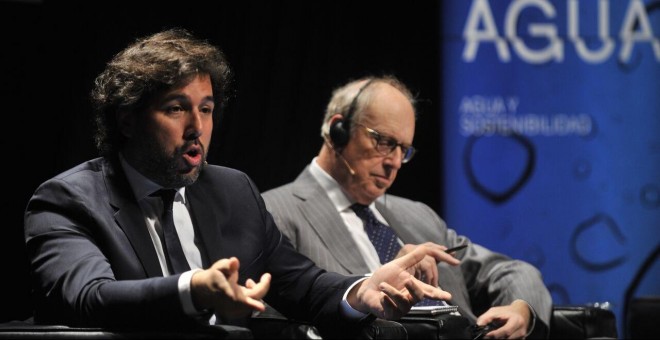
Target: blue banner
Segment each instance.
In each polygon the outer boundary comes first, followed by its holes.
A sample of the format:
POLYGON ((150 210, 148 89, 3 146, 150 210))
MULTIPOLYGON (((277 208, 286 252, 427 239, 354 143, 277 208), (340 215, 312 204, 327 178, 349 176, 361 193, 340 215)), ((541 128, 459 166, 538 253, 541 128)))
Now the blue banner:
MULTIPOLYGON (((623 334, 623 311, 626 293, 645 260, 660 244, 660 3, 640 0, 547 1, 541 0, 455 0, 442 2, 442 41, 443 161, 445 194, 443 212, 448 224, 478 243, 533 264, 540 269, 556 304, 578 304, 607 303, 617 316, 619 334, 623 334)), ((660 269, 655 265, 634 293, 638 295, 660 295, 660 269)))

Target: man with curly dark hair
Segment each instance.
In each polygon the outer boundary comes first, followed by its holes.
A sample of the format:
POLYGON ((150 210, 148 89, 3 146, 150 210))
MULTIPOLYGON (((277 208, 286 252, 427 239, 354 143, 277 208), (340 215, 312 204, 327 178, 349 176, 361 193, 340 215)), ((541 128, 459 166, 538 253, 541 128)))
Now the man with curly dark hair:
POLYGON ((234 323, 249 317, 253 311, 264 311, 264 301, 290 317, 310 321, 324 329, 353 324, 371 315, 396 320, 424 297, 446 299, 450 294, 418 280, 410 272, 416 263, 427 256, 440 255, 421 246, 409 256, 393 261, 371 276, 345 276, 323 270, 293 248, 274 223, 255 185, 247 175, 237 170, 208 164, 206 159, 215 119, 221 114, 230 80, 230 69, 225 57, 218 48, 182 29, 169 29, 138 40, 116 55, 96 80, 92 96, 98 130, 95 140, 102 157, 87 161, 41 184, 29 201, 25 213, 25 235, 35 301, 34 321, 41 324, 63 324, 73 326, 143 326, 175 327, 203 323, 234 323))

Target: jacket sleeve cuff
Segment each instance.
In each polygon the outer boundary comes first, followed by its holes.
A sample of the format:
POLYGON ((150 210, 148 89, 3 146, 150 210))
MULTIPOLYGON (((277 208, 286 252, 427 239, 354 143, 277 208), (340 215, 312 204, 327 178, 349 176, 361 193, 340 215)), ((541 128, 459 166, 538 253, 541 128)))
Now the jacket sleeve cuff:
POLYGON ((202 270, 198 268, 182 273, 179 278, 178 282, 179 296, 180 300, 183 310, 186 315, 195 316, 203 315, 209 312, 206 310, 200 311, 196 309, 194 305, 192 300, 191 285, 191 281, 193 274, 197 272, 202 270))
POLYGON ((358 321, 368 318, 372 315, 370 314, 366 314, 359 311, 353 308, 348 302, 347 297, 349 292, 359 283, 367 279, 367 277, 365 277, 355 281, 345 292, 342 298, 340 305, 340 309, 344 316, 350 319, 358 321))

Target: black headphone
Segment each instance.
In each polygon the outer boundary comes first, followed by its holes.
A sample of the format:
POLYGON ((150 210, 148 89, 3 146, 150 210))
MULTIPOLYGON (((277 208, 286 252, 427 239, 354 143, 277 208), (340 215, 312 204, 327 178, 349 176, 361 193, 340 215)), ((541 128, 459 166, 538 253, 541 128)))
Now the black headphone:
POLYGON ((371 79, 363 85, 359 90, 351 102, 346 114, 343 119, 339 119, 332 123, 329 129, 329 137, 332 143, 333 148, 337 149, 341 149, 347 145, 349 141, 350 137, 351 124, 352 118, 356 109, 358 99, 363 90, 372 83, 375 79, 371 79))

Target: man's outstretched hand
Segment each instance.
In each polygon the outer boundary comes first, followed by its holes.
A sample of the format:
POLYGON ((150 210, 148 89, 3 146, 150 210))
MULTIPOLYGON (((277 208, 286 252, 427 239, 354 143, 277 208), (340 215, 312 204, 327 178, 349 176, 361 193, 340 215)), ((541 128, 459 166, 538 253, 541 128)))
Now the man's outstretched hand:
POLYGON ((415 267, 429 255, 438 261, 442 260, 443 255, 433 249, 422 245, 417 247, 412 251, 383 265, 368 278, 352 288, 348 295, 348 303, 354 308, 364 313, 370 313, 380 318, 391 320, 396 320, 407 314, 411 307, 422 299, 427 298, 442 300, 451 300, 451 294, 437 287, 425 283, 415 278, 415 267))
MULTIPOLYGON (((432 242, 427 242, 420 245, 430 248, 429 255, 425 256, 425 258, 414 266, 415 271, 414 273, 415 277, 426 283, 434 286, 438 286, 438 280, 439 276, 438 269, 438 257, 442 261, 454 266, 460 264, 460 261, 451 254, 446 252, 447 248, 446 246, 436 244, 432 242)), ((397 258, 405 255, 414 250, 419 245, 409 244, 405 244, 400 250, 397 255, 397 258)))
POLYGON ((191 287, 193 302, 198 310, 212 309, 217 317, 233 319, 250 315, 254 310, 265 311, 265 305, 261 300, 266 294, 270 287, 271 276, 267 273, 262 275, 258 283, 249 278, 243 287, 238 284, 239 261, 236 257, 231 258, 218 260, 209 269, 198 272, 192 275, 191 287))

